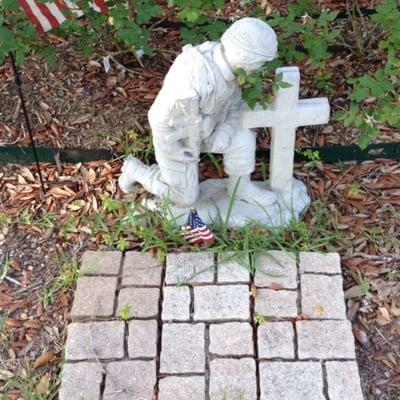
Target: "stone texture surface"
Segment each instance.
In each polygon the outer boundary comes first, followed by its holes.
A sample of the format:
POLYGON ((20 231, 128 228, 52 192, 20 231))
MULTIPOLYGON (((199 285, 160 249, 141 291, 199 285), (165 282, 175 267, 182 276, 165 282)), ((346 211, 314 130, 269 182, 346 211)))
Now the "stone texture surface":
POLYGON ((120 266, 122 257, 122 253, 117 251, 86 251, 82 256, 80 272, 83 275, 118 275, 120 270, 120 266))
POLYGON ((258 314, 269 317, 296 317, 298 313, 297 306, 297 292, 295 291, 280 290, 266 289, 257 289, 257 295, 255 299, 255 312, 258 314))
POLYGON ((185 376, 172 376, 161 379, 159 383, 159 391, 158 400, 201 400, 205 399, 205 377, 199 376, 183 377, 185 376))
POLYGON ((82 400, 83 398, 86 400, 98 400, 100 397, 100 388, 102 380, 102 366, 97 363, 82 362, 70 364, 66 363, 62 369, 62 382, 60 388, 58 400, 82 400))
POLYGON ((351 328, 351 323, 348 321, 328 321, 300 321, 296 323, 297 334, 298 338, 298 351, 300 359, 316 358, 317 359, 355 359, 355 351, 354 340, 351 328))
POLYGON ((326 273, 331 274, 341 274, 341 270, 340 257, 338 253, 328 253, 324 254, 315 252, 300 252, 299 255, 300 264, 299 262, 300 272, 326 273))
POLYGON ((230 355, 240 356, 247 355, 254 355, 253 331, 252 327, 249 323, 231 322, 233 323, 216 324, 210 325, 210 345, 209 349, 210 353, 223 356, 230 355))
POLYGON ((210 400, 232 399, 237 399, 256 400, 256 365, 254 359, 248 358, 244 358, 240 359, 215 359, 210 362, 210 400))
POLYGON ((323 377, 321 364, 316 362, 262 362, 260 365, 260 372, 261 400, 324 400, 326 399, 323 393, 323 377))
POLYGON ((330 276, 322 275, 306 274, 301 276, 301 294, 302 312, 311 318, 328 319, 346 319, 346 308, 344 299, 343 284, 343 280, 341 276, 330 276))
POLYGON ((103 397, 104 400, 145 400, 152 399, 153 395, 154 387, 156 383, 156 366, 155 361, 143 361, 136 360, 132 361, 111 362, 107 365, 107 369, 105 389, 103 397))
POLYGON ((271 358, 294 359, 295 355, 294 340, 294 333, 293 324, 290 322, 267 322, 258 326, 258 350, 260 358, 271 358))
POLYGON ((148 254, 135 251, 126 252, 123 265, 122 282, 123 286, 129 285, 148 286, 159 286, 161 282, 162 265, 160 261, 152 257, 148 254))
POLYGON ((158 313, 158 305, 160 290, 157 288, 136 288, 131 287, 127 288, 122 288, 119 293, 118 300, 117 314, 119 317, 121 310, 125 307, 130 307, 130 317, 137 318, 153 318, 157 317, 158 313))
POLYGON ((69 325, 68 330, 65 357, 66 361, 71 361, 86 360, 90 359, 94 360, 98 358, 103 359, 122 358, 124 355, 124 322, 120 321, 107 321, 99 322, 81 323, 73 323, 69 325))
POLYGON ((250 320, 249 286, 243 285, 226 285, 222 286, 210 285, 208 286, 199 286, 194 288, 194 320, 204 320, 213 321, 234 319, 239 320, 250 320))
POLYGON ((166 284, 186 284, 202 282, 212 283, 214 280, 214 273, 215 269, 214 262, 214 255, 211 253, 201 253, 201 255, 196 253, 182 253, 180 254, 171 254, 167 256, 166 267, 166 276, 165 278, 166 284))
POLYGON ((162 320, 165 321, 177 320, 178 321, 186 321, 190 319, 190 306, 191 300, 189 287, 185 286, 168 286, 163 288, 163 297, 162 320))
POLYGON ((329 399, 332 400, 362 400, 364 399, 361 387, 357 363, 354 361, 346 361, 342 362, 332 361, 327 361, 326 365, 329 399))
POLYGON ((250 279, 250 275, 247 264, 249 263, 249 258, 247 254, 245 259, 240 261, 233 259, 233 253, 227 253, 222 255, 218 255, 217 272, 217 283, 231 283, 236 282, 245 283, 249 283, 250 279))
MULTIPOLYGON (((257 263, 273 273, 278 269, 286 275, 278 279, 264 274, 256 276, 257 289, 254 313, 250 313, 250 290, 247 271, 239 265, 221 263, 220 270, 214 271, 214 256, 207 253, 168 256, 169 283, 161 282, 162 268, 160 263, 144 254, 135 252, 127 253, 126 264, 117 270, 112 260, 121 260, 120 255, 107 252, 104 257, 100 257, 95 269, 79 279, 72 312, 74 322, 69 326, 65 352, 66 363, 64 368, 60 393, 60 400, 100 399, 104 374, 106 374, 103 400, 151 400, 155 384, 159 384, 159 400, 191 399, 196 400, 251 400, 256 398, 257 384, 253 328, 249 321, 258 314, 266 316, 268 320, 257 327, 258 348, 260 367, 261 400, 301 399, 314 400, 331 400, 362 400, 362 394, 355 356, 354 343, 350 322, 345 319, 345 307, 339 261, 336 254, 326 256, 301 253, 302 273, 298 273, 294 260, 279 252, 271 253, 286 264, 282 269, 269 260, 258 259, 257 263), (125 305, 130 307, 129 322, 116 319, 125 305), (307 313, 311 319, 294 320, 299 312, 307 313), (160 357, 160 374, 156 378, 156 360, 160 357), (159 302, 161 290, 163 294, 162 315, 159 302), (326 369, 326 385, 323 390, 322 377, 326 369), (200 272, 207 265, 212 265, 211 270, 200 272), (119 279, 124 283, 117 289, 119 279)), ((83 264, 91 265, 91 256, 89 252, 83 259, 83 264)), ((96 257, 104 253, 93 253, 96 257)))
POLYGON ((256 269, 255 278, 255 283, 257 287, 269 287, 273 284, 278 284, 287 289, 293 289, 297 288, 297 269, 295 256, 290 253, 279 251, 270 251, 266 254, 258 255, 255 262, 256 269))
POLYGON ((160 372, 172 374, 177 373, 205 373, 205 325, 201 323, 195 324, 173 323, 163 325, 162 338, 162 347, 160 372))
POLYGON ((130 358, 148 357, 156 357, 157 353, 157 347, 158 325, 156 320, 148 320, 144 321, 140 320, 133 320, 129 322, 128 349, 128 353, 130 358))
POLYGON ((113 316, 115 294, 117 286, 117 277, 80 277, 78 281, 71 313, 71 317, 72 321, 87 320, 97 318, 107 318, 113 316))

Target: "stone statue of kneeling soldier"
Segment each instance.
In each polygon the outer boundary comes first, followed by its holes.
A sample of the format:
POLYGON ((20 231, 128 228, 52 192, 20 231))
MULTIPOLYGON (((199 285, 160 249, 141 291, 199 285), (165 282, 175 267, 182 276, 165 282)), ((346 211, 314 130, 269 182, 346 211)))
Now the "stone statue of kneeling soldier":
POLYGON ((162 87, 148 114, 149 123, 151 127, 157 164, 146 166, 137 158, 129 156, 124 163, 119 181, 119 186, 123 192, 131 192, 135 183, 139 183, 149 192, 160 198, 167 197, 176 206, 187 207, 194 205, 199 196, 199 180, 198 165, 200 153, 206 152, 223 154, 224 170, 228 176, 227 183, 227 192, 230 197, 235 193, 236 198, 251 204, 268 206, 276 202, 276 196, 273 192, 255 185, 249 178, 255 167, 256 137, 254 131, 240 127, 241 91, 233 71, 241 68, 249 73, 259 70, 265 62, 273 60, 277 55, 277 38, 272 28, 263 21, 253 18, 243 18, 232 24, 223 35, 220 42, 206 42, 198 46, 187 45, 176 59, 167 74, 162 87))

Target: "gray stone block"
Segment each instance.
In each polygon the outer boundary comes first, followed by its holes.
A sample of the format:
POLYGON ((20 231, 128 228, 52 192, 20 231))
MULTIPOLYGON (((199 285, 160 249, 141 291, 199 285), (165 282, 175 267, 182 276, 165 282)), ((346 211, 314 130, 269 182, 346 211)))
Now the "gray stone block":
POLYGON ((190 304, 191 300, 190 295, 190 291, 189 287, 185 286, 166 286, 163 290, 163 296, 162 321, 170 321, 174 320, 181 321, 186 321, 190 319, 190 304))
POLYGON ((216 321, 233 319, 238 320, 250 320, 249 286, 243 285, 227 285, 221 286, 211 285, 209 286, 199 286, 194 288, 194 319, 197 320, 216 321))
POLYGON ((176 324, 163 324, 162 335, 162 347, 160 372, 169 374, 180 373, 204 373, 205 369, 205 325, 201 323, 195 324, 186 324, 182 323, 176 324))
POLYGON ((80 323, 73 323, 68 326, 68 331, 65 354, 65 359, 69 361, 104 359, 116 359, 124 357, 124 333, 125 327, 123 321, 98 321, 100 322, 80 323))
POLYGON ((323 377, 321 364, 316 362, 262 362, 260 365, 260 372, 261 400, 326 400, 323 391, 323 377))
POLYGON ((326 320, 324 321, 300 321, 296 323, 298 342, 298 351, 300 359, 316 358, 317 359, 355 359, 355 351, 354 340, 351 328, 351 323, 348 321, 334 321, 326 320))
POLYGON ((338 253, 329 253, 305 252, 299 252, 299 258, 300 262, 299 264, 300 268, 300 272, 324 273, 335 274, 341 274, 341 270, 340 257, 338 253))
POLYGON ((215 269, 214 262, 214 255, 211 253, 190 253, 170 254, 167 256, 166 267, 166 279, 165 277, 166 284, 179 284, 204 283, 212 283, 214 280, 214 273, 215 269))
MULTIPOLYGON (((250 279, 249 267, 232 258, 234 253, 225 253, 218 255, 217 274, 217 282, 222 283, 249 283, 250 279)), ((246 259, 242 261, 249 263, 249 258, 246 254, 246 259)))
POLYGON ((276 284, 280 285, 286 289, 293 289, 297 288, 297 269, 295 256, 290 253, 279 251, 269 251, 267 254, 257 255, 255 263, 256 270, 255 275, 255 283, 257 287, 271 287, 271 285, 276 284))
POLYGON ((122 253, 118 251, 86 251, 82 256, 80 272, 83 275, 118 275, 119 273, 122 256, 122 253))
POLYGON ((148 320, 144 321, 140 320, 133 320, 129 322, 128 350, 129 358, 152 357, 156 357, 157 353, 157 345, 158 329, 158 325, 156 320, 148 320))
POLYGON ((159 389, 158 400, 205 400, 205 378, 201 376, 183 377, 185 376, 172 376, 161 379, 159 382, 159 389))
POLYGON ((122 280, 122 285, 125 286, 129 285, 148 286, 159 286, 161 283, 162 263, 157 259, 152 257, 146 253, 134 251, 131 251, 126 253, 123 265, 122 280))
POLYGON ((232 355, 235 356, 254 355, 253 332, 252 326, 248 323, 232 322, 231 323, 217 324, 210 325, 210 345, 209 349, 210 353, 222 356, 232 355))
POLYGON ((130 318, 156 318, 158 314, 159 298, 160 290, 157 288, 134 288, 130 287, 121 289, 119 293, 118 299, 117 316, 120 316, 121 310, 125 307, 129 307, 130 313, 130 318))
POLYGON ((346 319, 346 311, 343 288, 343 281, 341 276, 337 275, 338 276, 314 275, 306 274, 301 276, 302 312, 311 318, 328 319, 346 319))
POLYGON ((128 361, 114 362, 107 365, 107 369, 105 389, 103 397, 104 400, 149 400, 153 398, 154 388, 156 381, 156 366, 155 361, 147 361, 132 360, 128 361))
POLYGON ((329 399, 332 400, 362 400, 364 399, 361 386, 357 363, 354 361, 345 361, 341 362, 335 361, 330 361, 326 363, 329 399))
POLYGON ((241 399, 252 400, 256 400, 257 396, 256 373, 256 365, 254 359, 246 358, 240 359, 215 359, 210 362, 210 400, 222 400, 226 399, 233 400, 241 399))
POLYGON ((71 313, 72 321, 87 320, 98 318, 107 318, 113 316, 115 294, 117 286, 117 277, 80 277, 78 281, 71 313))
POLYGON ((100 397, 100 388, 103 374, 101 364, 93 362, 79 362, 81 363, 64 364, 62 370, 62 382, 60 388, 58 400, 98 400, 100 397))
POLYGON ((273 358, 294 359, 295 355, 294 340, 294 333, 293 324, 290 322, 266 322, 258 327, 258 349, 260 358, 273 358))
POLYGON ((296 317, 298 313, 297 306, 297 292, 295 291, 264 289, 258 289, 255 301, 255 313, 268 317, 289 318, 296 317))

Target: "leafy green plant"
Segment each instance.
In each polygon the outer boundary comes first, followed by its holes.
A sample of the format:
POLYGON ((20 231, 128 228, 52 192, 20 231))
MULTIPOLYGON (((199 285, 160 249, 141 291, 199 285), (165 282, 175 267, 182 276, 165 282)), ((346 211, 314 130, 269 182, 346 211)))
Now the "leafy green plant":
POLYGON ((180 21, 181 21, 185 24, 181 29, 181 34, 182 38, 185 43, 198 44, 206 38, 213 40, 215 40, 219 38, 226 28, 225 23, 216 19, 211 17, 212 14, 217 15, 219 14, 219 10, 225 5, 225 0, 168 0, 169 7, 177 7, 177 15, 180 21))
MULTIPOLYGON (((387 125, 396 128, 400 128, 400 100, 399 96, 400 84, 400 62, 398 55, 400 48, 400 27, 398 23, 400 16, 400 11, 395 0, 387 0, 376 8, 376 13, 370 17, 375 24, 373 29, 374 35, 378 40, 377 45, 386 55, 383 68, 378 68, 376 72, 358 77, 349 77, 348 82, 353 88, 349 110, 337 114, 337 119, 344 122, 346 126, 353 127, 360 131, 358 143, 362 149, 366 148, 370 142, 379 135, 381 126, 387 125)), ((366 47, 363 51, 369 51, 366 47)))
POLYGON ((266 322, 266 318, 262 315, 259 314, 255 314, 253 318, 253 320, 254 324, 259 326, 260 325, 266 322))
POLYGON ((266 67, 257 72, 249 74, 244 69, 239 69, 235 72, 238 78, 239 84, 242 89, 242 98, 252 110, 256 104, 260 104, 265 109, 272 103, 278 90, 282 88, 287 88, 291 86, 289 83, 283 81, 283 73, 278 73, 273 79, 269 69, 266 67), (265 84, 269 81, 270 83, 269 87, 265 84))
POLYGON ((127 321, 131 317, 131 313, 132 309, 131 305, 127 304, 126 304, 120 309, 119 314, 119 316, 122 320, 127 321))

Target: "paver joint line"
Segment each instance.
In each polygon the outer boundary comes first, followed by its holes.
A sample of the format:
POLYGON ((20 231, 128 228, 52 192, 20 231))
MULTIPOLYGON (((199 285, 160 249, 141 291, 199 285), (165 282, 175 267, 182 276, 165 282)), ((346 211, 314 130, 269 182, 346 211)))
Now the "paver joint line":
POLYGON ((69 327, 65 353, 66 357, 59 400, 75 400, 74 395, 79 392, 89 399, 116 400, 129 398, 163 400, 181 399, 206 400, 218 400, 226 393, 229 400, 235 399, 241 392, 248 400, 308 399, 363 400, 354 350, 354 341, 350 322, 346 319, 344 298, 339 256, 335 252, 325 255, 301 251, 296 260, 277 250, 272 257, 256 256, 256 263, 261 270, 253 276, 233 260, 210 253, 168 255, 164 265, 145 254, 135 252, 121 253, 107 252, 103 258, 101 252, 85 253, 81 263, 88 274, 79 278, 71 315, 74 322, 69 327), (130 306, 130 314, 125 322, 117 317, 125 305, 130 306), (266 322, 258 325, 254 318, 257 314, 265 317, 266 322), (278 270, 281 275, 272 277, 267 274, 278 270), (254 298, 252 289, 253 285, 258 287, 254 298), (77 370, 82 376, 76 379, 77 370))

